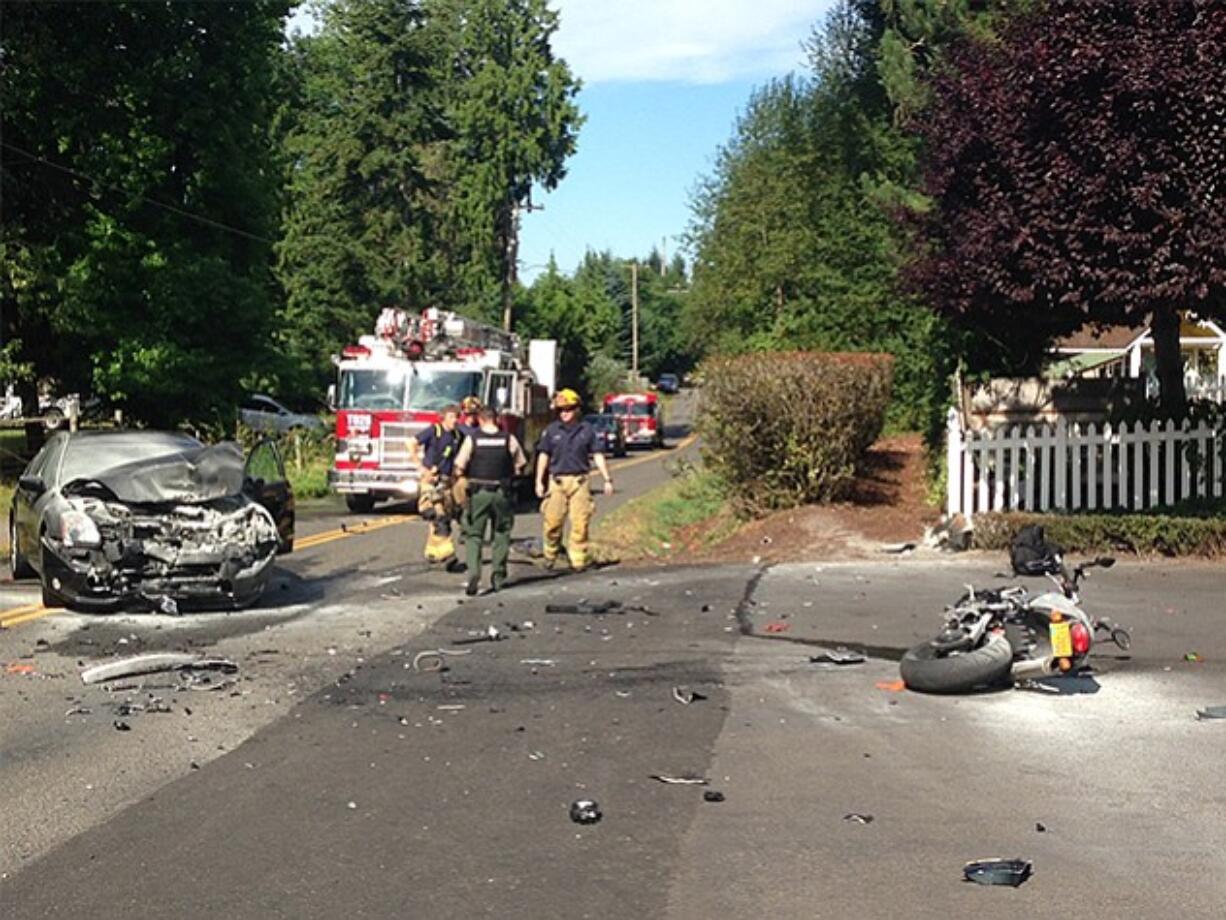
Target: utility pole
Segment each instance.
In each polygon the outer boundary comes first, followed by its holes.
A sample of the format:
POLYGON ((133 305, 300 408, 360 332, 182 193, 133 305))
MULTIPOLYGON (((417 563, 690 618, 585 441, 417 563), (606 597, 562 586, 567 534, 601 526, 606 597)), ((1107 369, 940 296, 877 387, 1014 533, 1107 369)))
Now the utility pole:
POLYGON ((514 290, 517 280, 518 252, 518 242, 520 227, 520 216, 522 211, 529 212, 543 210, 544 206, 532 205, 530 193, 527 202, 522 205, 516 199, 511 205, 506 243, 504 276, 502 282, 503 318, 502 322, 503 330, 509 333, 512 329, 512 318, 514 290))
POLYGON ((517 276, 518 240, 520 221, 520 204, 516 200, 512 205, 509 219, 502 294, 503 304, 503 312, 502 325, 504 331, 510 332, 512 327, 513 292, 517 276))
POLYGON ((636 379, 638 375, 639 344, 638 315, 638 266, 637 261, 631 261, 631 268, 632 281, 631 290, 632 326, 632 374, 636 379))

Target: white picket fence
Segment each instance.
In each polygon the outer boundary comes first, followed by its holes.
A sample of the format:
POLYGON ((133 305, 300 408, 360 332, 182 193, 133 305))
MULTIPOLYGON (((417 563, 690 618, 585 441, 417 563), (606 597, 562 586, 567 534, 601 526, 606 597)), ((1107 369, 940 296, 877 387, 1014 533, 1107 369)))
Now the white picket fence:
POLYGON ((1222 496, 1226 464, 1226 441, 1203 423, 1193 427, 1188 423, 1160 422, 1115 425, 1030 425, 982 431, 964 431, 958 411, 950 410, 947 447, 948 477, 947 512, 971 517, 977 512, 1010 510, 1045 511, 1125 509, 1135 511, 1168 506, 1190 499, 1222 496))

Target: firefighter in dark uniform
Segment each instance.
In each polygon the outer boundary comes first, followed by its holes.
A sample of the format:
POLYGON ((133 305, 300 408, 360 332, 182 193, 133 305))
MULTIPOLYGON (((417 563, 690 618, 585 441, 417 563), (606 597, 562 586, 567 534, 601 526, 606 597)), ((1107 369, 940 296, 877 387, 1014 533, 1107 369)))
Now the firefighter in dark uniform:
POLYGON ((506 582, 511 533, 514 523, 513 478, 526 472, 528 465, 523 449, 515 436, 498 428, 494 409, 483 406, 478 413, 480 427, 475 436, 465 438, 455 461, 456 473, 467 480, 468 506, 464 519, 468 577, 465 594, 475 595, 479 589, 483 547, 487 525, 493 523, 491 591, 499 591, 506 582))
POLYGON ((546 567, 552 568, 560 554, 563 529, 568 516, 571 523, 566 547, 571 569, 582 572, 590 563, 589 530, 595 507, 589 488, 589 473, 594 464, 603 478, 605 495, 613 494, 613 484, 605 458, 603 437, 586 421, 580 419, 580 396, 573 389, 561 389, 553 402, 559 417, 546 428, 537 446, 536 495, 542 499, 543 535, 543 556, 546 567))
POLYGON ((452 560, 455 555, 451 524, 459 515, 454 493, 454 464, 464 437, 458 429, 459 406, 449 405, 442 411, 439 422, 428 426, 410 443, 414 461, 420 467, 418 511, 423 520, 429 523, 425 552, 427 562, 442 563, 452 560))

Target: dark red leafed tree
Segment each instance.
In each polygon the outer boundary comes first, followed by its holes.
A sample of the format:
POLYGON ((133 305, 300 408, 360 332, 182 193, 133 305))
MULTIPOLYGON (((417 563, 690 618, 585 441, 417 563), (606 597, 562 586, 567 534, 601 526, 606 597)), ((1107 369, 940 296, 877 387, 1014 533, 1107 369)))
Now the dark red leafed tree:
POLYGON ((1226 4, 1219 0, 1052 0, 1006 25, 992 43, 963 44, 952 52, 948 67, 933 79, 932 103, 915 124, 925 143, 924 190, 934 203, 930 211, 912 215, 920 248, 909 275, 930 303, 996 349, 996 365, 1033 371, 1051 340, 1089 324, 1152 325, 1163 409, 1181 415, 1186 402, 1179 350, 1180 310, 1211 318, 1226 317, 1226 4))

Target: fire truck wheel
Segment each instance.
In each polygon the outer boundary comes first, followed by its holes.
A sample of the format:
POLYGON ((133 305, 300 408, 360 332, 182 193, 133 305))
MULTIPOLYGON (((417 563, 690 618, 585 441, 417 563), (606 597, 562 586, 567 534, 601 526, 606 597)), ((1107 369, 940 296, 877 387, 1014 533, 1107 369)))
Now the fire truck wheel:
POLYGON ((346 497, 346 505, 351 512, 358 513, 369 513, 373 509, 375 502, 374 497, 368 494, 348 494, 346 497))

